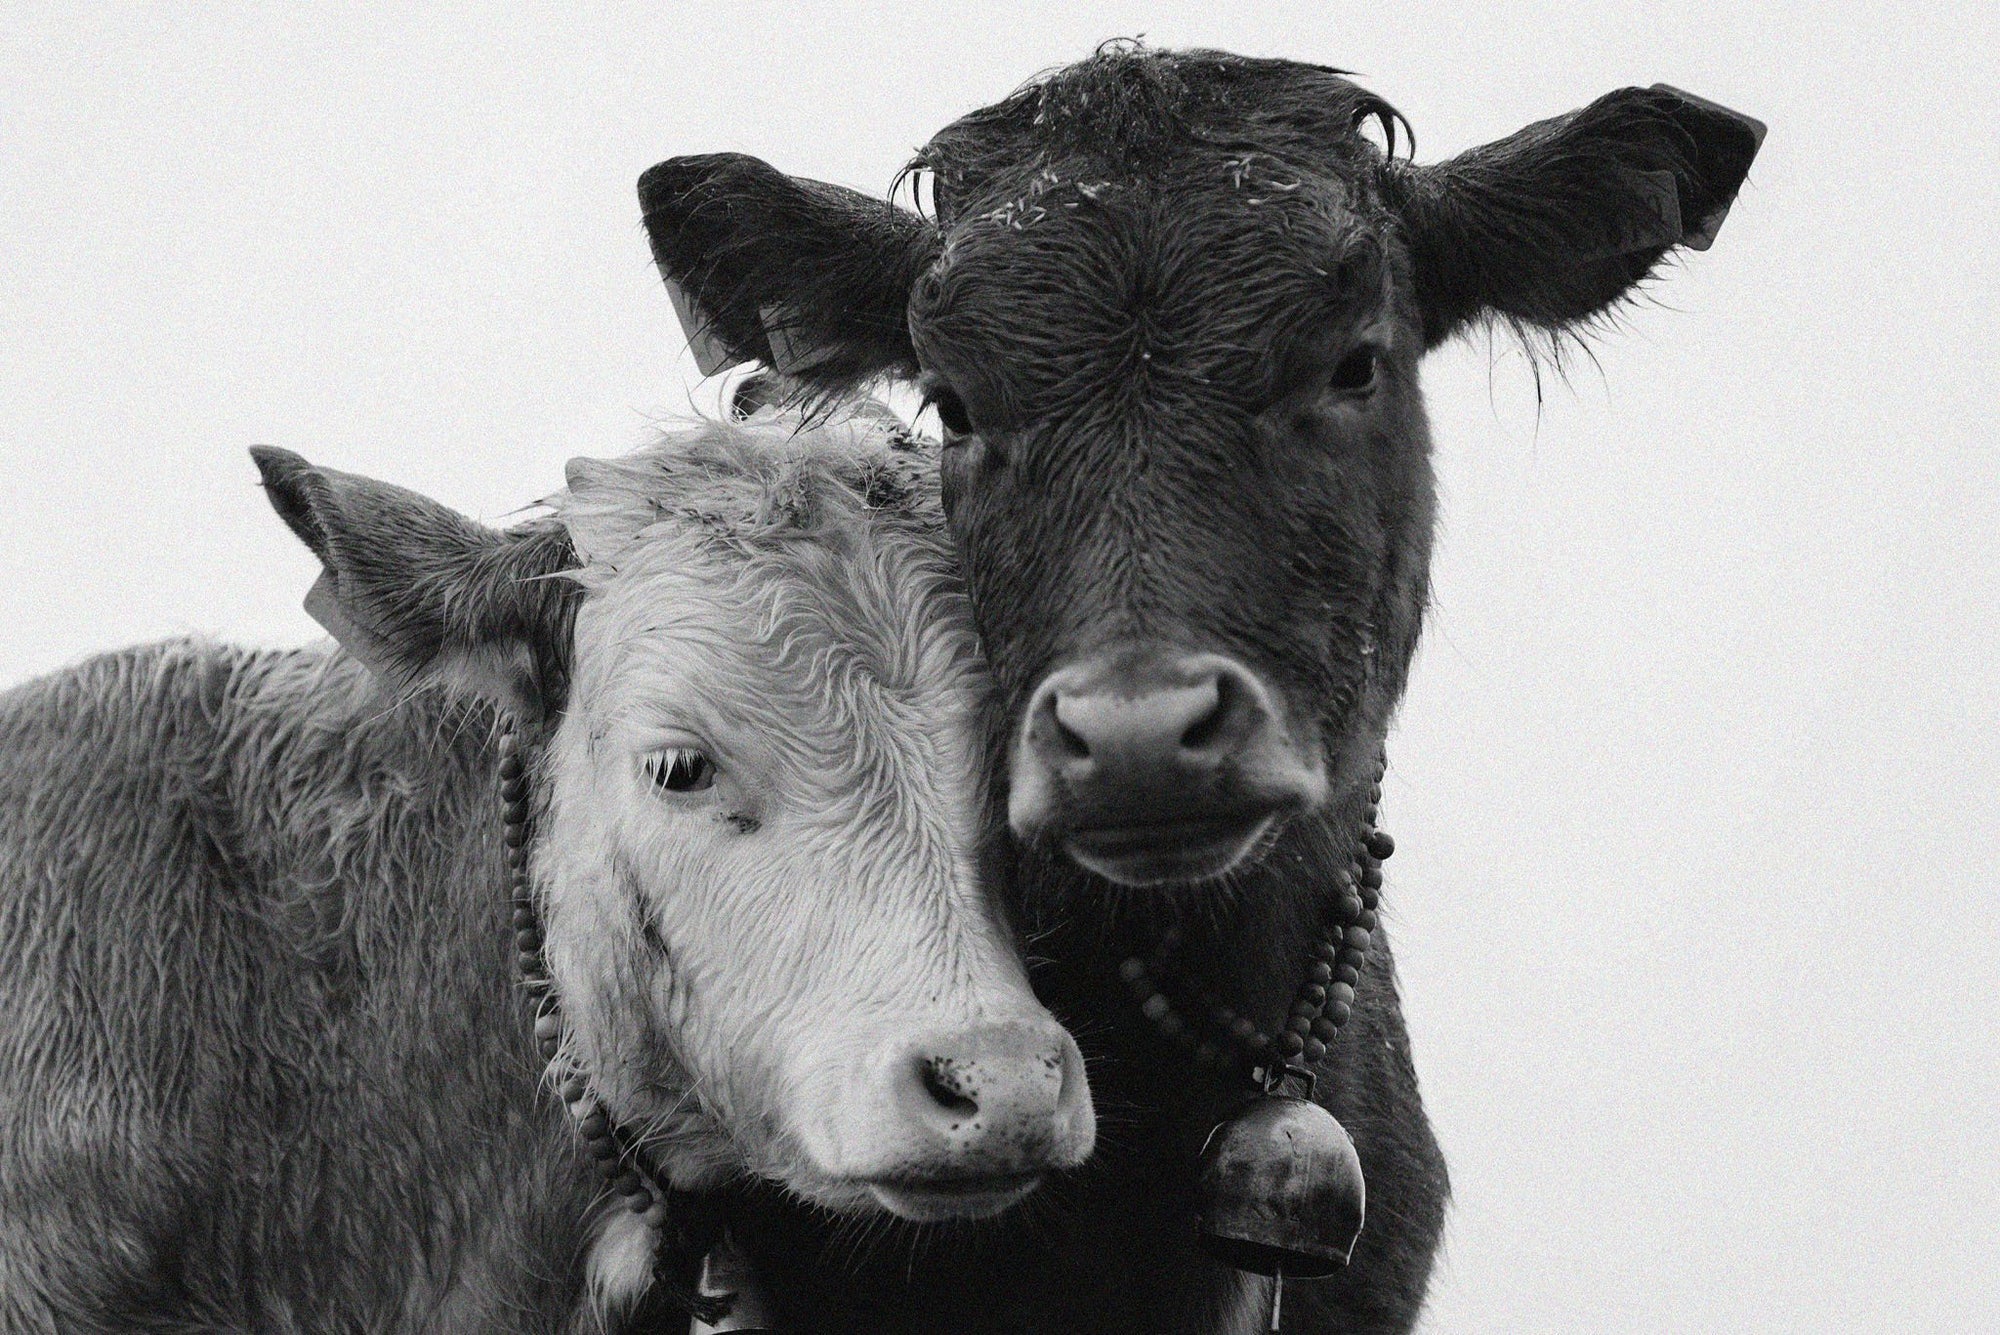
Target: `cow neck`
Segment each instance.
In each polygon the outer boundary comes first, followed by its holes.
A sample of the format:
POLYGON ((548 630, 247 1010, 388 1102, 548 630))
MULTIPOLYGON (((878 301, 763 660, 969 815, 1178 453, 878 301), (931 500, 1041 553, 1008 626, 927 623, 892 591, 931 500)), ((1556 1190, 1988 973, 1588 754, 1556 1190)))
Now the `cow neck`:
POLYGON ((1293 994, 1288 1012, 1275 1032, 1265 1030, 1248 1011, 1174 970, 1186 934, 1178 921, 1170 925, 1149 951, 1124 957, 1118 969, 1144 1016, 1160 1035, 1185 1050, 1198 1066, 1213 1071, 1246 1070, 1257 1088, 1268 1093, 1290 1077, 1312 1084, 1312 1072, 1350 1016, 1377 924, 1383 862, 1394 852, 1394 840, 1375 825, 1387 760, 1379 758, 1357 835, 1310 948, 1304 979, 1293 994))
POLYGON ((498 733, 498 788, 503 810, 505 857, 517 951, 517 975, 532 1005, 534 1036, 548 1082, 556 1089, 588 1154, 610 1189, 654 1234, 653 1283, 629 1320, 635 1328, 646 1328, 667 1309, 713 1327, 727 1318, 739 1295, 714 1291, 709 1272, 724 1231, 721 1196, 678 1189, 635 1134, 614 1119, 592 1087, 588 1076, 563 1049, 564 1023, 560 999, 547 968, 544 933, 529 868, 534 816, 528 764, 513 720, 502 717, 498 733))

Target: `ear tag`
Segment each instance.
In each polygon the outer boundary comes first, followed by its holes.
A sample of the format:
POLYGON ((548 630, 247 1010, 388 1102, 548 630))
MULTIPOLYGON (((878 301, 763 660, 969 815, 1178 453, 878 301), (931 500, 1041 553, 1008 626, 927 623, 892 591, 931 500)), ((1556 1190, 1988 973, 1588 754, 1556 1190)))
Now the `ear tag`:
POLYGON ((1684 238, 1675 175, 1665 170, 1625 172, 1624 179, 1644 203, 1602 246, 1586 251, 1578 257, 1580 262, 1590 262, 1673 245, 1684 238))
POLYGON ((669 297, 699 369, 704 376, 712 376, 748 360, 733 353, 715 331, 713 324, 681 283, 667 276, 664 280, 669 297))
POLYGON ((384 685, 393 689, 406 683, 405 675, 395 671, 387 639, 357 622, 339 603, 336 581, 331 571, 323 571, 303 600, 303 608, 350 656, 359 662, 384 685))
MULTIPOLYGON (((1768 131, 1768 126, 1760 120, 1667 84, 1652 85, 1652 90, 1669 93, 1708 112, 1737 121, 1748 129, 1753 138, 1752 157, 1759 151, 1768 131)), ((1699 225, 1680 239, 1680 245, 1699 252, 1710 248, 1729 212, 1733 197, 1700 221, 1699 225)))
POLYGON ((817 358, 811 345, 796 338, 793 332, 796 323, 781 306, 767 306, 760 309, 760 317, 772 354, 771 368, 782 376, 791 377, 810 371, 817 358))

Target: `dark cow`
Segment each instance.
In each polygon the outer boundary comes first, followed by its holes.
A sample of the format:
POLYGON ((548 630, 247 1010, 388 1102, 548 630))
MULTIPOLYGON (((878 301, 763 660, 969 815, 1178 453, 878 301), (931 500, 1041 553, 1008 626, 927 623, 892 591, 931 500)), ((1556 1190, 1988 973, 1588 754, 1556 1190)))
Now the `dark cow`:
POLYGON ((331 646, 264 654, 187 641, 111 654, 0 696, 0 1141, 0 1331, 593 1332, 614 1327, 649 1284, 662 1200, 605 1193, 543 1072, 515 969, 493 739, 496 705, 535 738, 533 878, 565 1029, 554 1073, 572 1111, 602 1109, 642 1141, 677 1187, 698 1190, 747 1172, 845 1219, 964 1219, 1000 1211, 1091 1150, 1094 1122, 1077 1048, 1032 995, 1012 939, 976 872, 983 670, 942 529, 933 468, 875 423, 784 424, 683 428, 637 456, 573 464, 553 517, 494 532, 410 493, 267 450, 258 457, 273 504, 326 565, 321 614, 395 692, 331 646))
MULTIPOLYGON (((1306 967, 1310 931, 1344 869, 1425 609, 1435 498, 1417 366, 1425 351, 1482 320, 1560 344, 1621 303, 1676 248, 1706 248, 1745 176, 1762 134, 1756 122, 1667 87, 1625 89, 1434 166, 1397 156, 1401 116, 1334 70, 1277 60, 1114 46, 962 118, 929 141, 914 166, 934 189, 934 217, 728 155, 674 158, 639 183, 652 248, 705 368, 761 360, 823 398, 884 376, 918 382, 942 421, 944 499, 1000 694, 994 726, 995 827, 1012 831, 1012 850, 996 852, 1034 938, 1038 991, 1084 1035, 1105 1132, 1094 1164, 1012 1221, 970 1237, 855 1253, 772 1204, 757 1255, 803 1330, 1200 1332, 1249 1330, 1268 1291, 1197 1251, 1191 1181, 1201 1138, 1243 1092, 1239 1076, 1200 1068, 1150 1026, 1116 976, 1121 960, 1178 929, 1173 986, 1275 1029, 1306 967)), ((1354 1135, 1368 1176, 1368 1222, 1349 1270, 1288 1300, 1287 1330, 1403 1332, 1419 1309, 1443 1217, 1447 1177, 1419 1103, 1388 952, 1378 935, 1350 1020, 1318 1067, 1318 1094, 1354 1135)))

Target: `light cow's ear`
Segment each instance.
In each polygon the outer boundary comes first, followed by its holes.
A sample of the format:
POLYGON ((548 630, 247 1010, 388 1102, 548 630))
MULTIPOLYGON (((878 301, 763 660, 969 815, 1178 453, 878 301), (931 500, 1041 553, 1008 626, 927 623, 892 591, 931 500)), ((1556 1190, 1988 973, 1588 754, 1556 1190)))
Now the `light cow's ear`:
POLYGON ((1616 90, 1578 111, 1529 126, 1508 137, 1433 166, 1391 164, 1383 181, 1409 250, 1427 347, 1431 347, 1478 318, 1492 316, 1544 330, 1558 330, 1590 319, 1623 298, 1675 246, 1704 250, 1713 240, 1765 136, 1762 122, 1664 85, 1616 90))
POLYGON ((567 691, 569 646, 578 587, 560 574, 577 564, 568 536, 558 523, 539 524, 506 531, 484 527, 417 493, 364 477, 321 468, 286 450, 260 446, 251 451, 270 501, 287 526, 318 556, 325 570, 307 597, 305 607, 351 655, 399 692, 433 684, 493 700, 532 722, 560 711, 567 691))
POLYGON ((639 194, 653 253, 702 372, 709 375, 745 361, 760 361, 806 389, 838 392, 883 375, 913 376, 917 370, 905 313, 910 290, 942 248, 937 229, 915 213, 841 187, 784 175, 760 160, 737 153, 676 157, 651 168, 639 179, 639 194))

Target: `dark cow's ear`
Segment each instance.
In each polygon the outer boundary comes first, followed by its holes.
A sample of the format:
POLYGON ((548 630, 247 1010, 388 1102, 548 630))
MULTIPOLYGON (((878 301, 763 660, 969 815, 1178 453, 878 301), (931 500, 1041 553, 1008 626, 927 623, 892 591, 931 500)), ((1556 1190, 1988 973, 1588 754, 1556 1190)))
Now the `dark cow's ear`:
POLYGON ((905 309, 915 279, 937 258, 941 244, 936 228, 917 214, 841 187, 787 176, 757 159, 735 153, 672 158, 645 172, 637 187, 653 253, 702 372, 709 375, 745 361, 760 361, 809 391, 843 391, 881 375, 913 376, 917 371, 905 309))
POLYGON ((363 477, 318 467, 286 450, 261 446, 251 449, 269 499, 282 519, 319 558, 325 570, 306 598, 305 607, 349 653, 396 690, 436 684, 493 700, 533 721, 559 712, 566 690, 570 633, 577 586, 559 574, 577 563, 567 535, 558 523, 534 524, 511 530, 492 530, 414 492, 363 477))
POLYGON ((1765 126, 1747 116, 1664 85, 1613 91, 1579 111, 1529 126, 1508 137, 1433 166, 1390 165, 1384 190, 1409 246, 1427 347, 1487 315, 1546 330, 1560 330, 1596 315, 1623 298, 1675 246, 1704 250, 1712 242, 1764 138, 1765 126))

